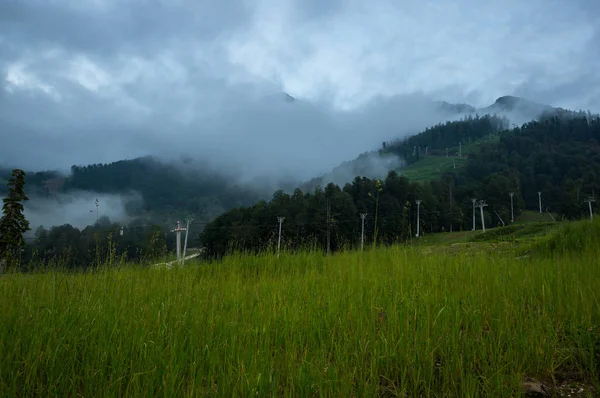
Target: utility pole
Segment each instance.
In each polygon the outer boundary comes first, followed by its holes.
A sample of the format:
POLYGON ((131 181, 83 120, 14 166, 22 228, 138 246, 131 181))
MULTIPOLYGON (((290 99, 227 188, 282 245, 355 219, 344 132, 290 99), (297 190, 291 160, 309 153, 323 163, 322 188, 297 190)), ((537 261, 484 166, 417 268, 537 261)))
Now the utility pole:
POLYGON ((364 249, 364 229, 365 219, 367 215, 367 213, 362 213, 360 214, 361 220, 361 225, 362 223, 361 230, 361 251, 365 250, 364 249))
POLYGON ((514 213, 513 202, 514 192, 510 192, 509 194, 511 203, 511 222, 514 222, 514 213))
POLYGON ((279 226, 278 243, 277 257, 279 258, 280 253, 281 239, 282 228, 282 224, 285 219, 285 217, 278 217, 279 226))
POLYGON ((448 157, 448 148, 445 149, 446 157, 448 157))
POLYGON ((331 254, 330 253, 330 205, 329 198, 327 198, 327 255, 331 254))
POLYGON ((193 219, 187 218, 186 221, 186 231, 185 236, 183 253, 182 260, 182 266, 184 265, 185 261, 185 260, 187 245, 188 238, 189 226, 193 219))
POLYGON ((180 223, 181 222, 177 221, 177 225, 175 229, 170 232, 176 232, 176 249, 177 261, 180 261, 181 257, 181 232, 186 230, 186 228, 180 227, 180 223))
POLYGON ((477 205, 480 209, 482 225, 483 232, 485 233, 485 225, 483 209, 484 207, 489 206, 484 202, 486 201, 481 200, 477 205))
POLYGON ((425 149, 425 156, 428 156, 428 146, 426 146, 425 149))
POLYGON ((462 157, 462 142, 459 142, 459 157, 462 157))
POLYGON ((452 209, 453 205, 452 186, 453 185, 449 184, 449 200, 450 208, 449 206, 450 225, 450 232, 453 232, 452 209))
POLYGON ((477 199, 475 198, 471 198, 471 199, 473 206, 473 217, 472 215, 473 224, 472 231, 475 231, 476 229, 476 222, 475 213, 476 203, 477 199))
POLYGON ((539 213, 542 213, 542 207, 541 196, 542 192, 540 191, 538 191, 539 203, 539 213))
POLYGON ((99 203, 98 198, 96 198, 95 203, 96 208, 97 212, 97 223, 99 219, 99 212, 98 207, 99 209, 99 203))
POLYGON ((416 200, 417 208, 417 226, 416 237, 419 237, 420 227, 420 205, 422 201, 420 200, 416 200))
POLYGON ((590 219, 593 220, 593 214, 592 203, 595 202, 595 198, 591 197, 587 198, 589 199, 584 200, 584 202, 588 203, 589 210, 590 214, 590 219))

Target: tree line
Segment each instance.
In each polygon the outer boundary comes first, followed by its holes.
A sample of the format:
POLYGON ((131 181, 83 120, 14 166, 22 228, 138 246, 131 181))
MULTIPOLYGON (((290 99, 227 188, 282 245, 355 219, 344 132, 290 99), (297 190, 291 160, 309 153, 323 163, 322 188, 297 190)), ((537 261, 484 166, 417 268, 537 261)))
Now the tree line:
POLYGON ((506 130, 509 126, 509 120, 504 117, 499 117, 495 115, 486 115, 482 116, 476 115, 469 115, 462 119, 454 121, 447 121, 427 128, 422 132, 416 135, 390 142, 384 142, 382 153, 392 153, 398 155, 409 164, 414 163, 427 154, 434 156, 445 156, 448 152, 455 156, 458 152, 459 142, 463 145, 497 134, 501 131, 506 130))
MULTIPOLYGON (((175 220, 194 213, 196 219, 206 221, 227 210, 238 206, 251 205, 263 197, 265 191, 260 187, 237 184, 234 179, 207 166, 186 161, 166 163, 151 157, 145 157, 104 164, 94 164, 83 166, 73 165, 68 176, 55 171, 30 172, 24 177, 30 197, 46 198, 58 194, 67 195, 81 191, 110 194, 127 194, 135 192, 141 200, 129 200, 126 204, 127 215, 132 218, 137 218, 161 224, 173 224, 175 220)), ((0 182, 10 175, 10 170, 0 170, 0 182)), ((6 190, 4 186, 0 186, 0 194, 5 194, 6 190)))
POLYGON ((36 229, 33 236, 23 236, 30 230, 29 225, 23 214, 23 203, 28 200, 24 193, 23 170, 15 169, 16 179, 9 182, 9 193, 4 200, 3 215, 0 221, 0 272, 7 270, 16 270, 25 271, 46 268, 76 269, 136 262, 146 264, 156 261, 165 261, 174 248, 173 239, 168 239, 170 234, 169 229, 157 224, 141 225, 138 221, 125 226, 118 223, 112 223, 107 216, 100 217, 96 223, 83 229, 79 229, 67 224, 52 227, 48 229, 41 226, 36 229))
MULTIPOLYGON (((333 251, 346 247, 357 247, 362 233, 360 213, 368 213, 368 219, 365 230, 366 240, 387 243, 405 241, 416 234, 417 200, 420 200, 420 230, 426 233, 471 229, 473 204, 471 198, 486 199, 485 223, 489 226, 501 225, 501 220, 510 220, 510 192, 514 192, 514 207, 516 216, 524 209, 538 210, 538 192, 543 192, 544 211, 551 211, 566 219, 578 219, 587 212, 582 200, 600 189, 598 178, 600 171, 600 118, 583 113, 572 113, 565 115, 550 115, 517 128, 500 130, 505 124, 504 120, 491 116, 469 118, 436 126, 414 137, 387 145, 381 152, 392 151, 410 158, 416 145, 429 147, 439 151, 453 142, 475 140, 464 167, 443 175, 437 180, 415 184, 393 170, 381 181, 358 177, 342 187, 332 184, 305 193, 298 189, 290 195, 277 190, 270 201, 262 201, 252 206, 233 209, 217 217, 205 227, 199 239, 209 256, 222 256, 230 250, 259 251, 273 246, 277 238, 277 217, 285 217, 283 225, 283 242, 290 249, 310 245, 333 251), (480 139, 492 134, 498 137, 493 140, 480 139)), ((446 156, 440 152, 431 156, 446 156)))
MULTIPOLYGON (((464 166, 426 182, 412 182, 393 169, 382 181, 358 176, 343 186, 329 184, 305 191, 298 188, 292 192, 276 191, 269 200, 254 200, 252 205, 238 205, 253 201, 250 194, 234 200, 235 192, 225 181, 217 190, 232 195, 231 210, 223 212, 223 207, 198 220, 193 233, 190 237, 191 246, 202 246, 209 257, 219 257, 231 250, 259 251, 275 247, 278 237, 278 217, 285 217, 282 224, 283 245, 291 250, 309 246, 332 251, 359 246, 363 229, 361 214, 365 214, 364 241, 386 244, 405 241, 416 234, 417 200, 421 201, 419 208, 420 232, 427 233, 472 229, 472 197, 486 200, 485 222, 487 226, 496 226, 510 219, 510 192, 514 192, 514 209, 517 216, 523 209, 538 209, 538 192, 543 192, 543 208, 567 219, 575 219, 587 214, 583 200, 600 190, 598 179, 600 172, 600 118, 589 114, 573 113, 563 116, 551 115, 516 128, 506 129, 506 120, 492 116, 472 117, 435 126, 414 137, 390 143, 379 151, 382 156, 390 152, 411 158, 415 146, 429 146, 428 156, 445 156, 445 148, 454 142, 469 143, 464 166)), ((148 218, 138 218, 126 226, 125 233, 121 234, 121 225, 102 216, 95 224, 80 230, 68 224, 47 229, 39 227, 32 236, 19 240, 29 227, 24 218, 13 221, 27 199, 24 188, 27 183, 27 192, 39 193, 40 183, 53 174, 31 176, 22 171, 9 173, 0 229, 0 254, 5 262, 48 266, 58 264, 68 267, 84 267, 110 260, 146 262, 162 258, 174 250, 173 222, 148 218)), ((133 187, 144 190, 150 199, 149 208, 159 212, 169 212, 169 196, 162 196, 175 176, 164 170, 154 179, 153 173, 161 168, 146 159, 108 165, 74 166, 70 178, 62 182, 68 190, 102 188, 107 191, 117 191, 133 187), (109 176, 124 175, 114 180, 109 176)), ((177 212, 186 213, 198 208, 198 194, 210 195, 210 186, 218 186, 219 180, 202 181, 190 188, 183 183, 173 185, 187 191, 193 203, 177 202, 177 212)))

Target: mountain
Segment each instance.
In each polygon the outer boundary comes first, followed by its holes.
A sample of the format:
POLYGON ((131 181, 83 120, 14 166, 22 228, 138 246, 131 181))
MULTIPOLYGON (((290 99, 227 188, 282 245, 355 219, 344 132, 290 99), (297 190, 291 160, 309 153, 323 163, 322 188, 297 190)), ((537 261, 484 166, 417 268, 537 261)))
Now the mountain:
POLYGON ((436 103, 438 109, 442 111, 450 113, 463 114, 475 113, 477 111, 476 108, 468 104, 455 104, 449 103, 445 101, 439 101, 436 103))
POLYGON ((523 98, 512 96, 501 96, 493 104, 485 108, 479 109, 478 112, 486 114, 512 115, 512 119, 518 119, 513 121, 513 123, 520 124, 530 120, 536 119, 542 116, 554 114, 563 112, 564 110, 560 108, 556 108, 551 106, 534 102, 523 98))
MULTIPOLYGON (((178 162, 164 162, 152 157, 144 157, 104 164, 96 164, 81 166, 72 166, 70 174, 62 174, 56 171, 28 172, 26 176, 26 189, 30 198, 29 207, 38 200, 54 200, 58 203, 68 202, 70 197, 75 197, 84 192, 99 194, 121 195, 127 198, 125 205, 127 214, 132 217, 142 217, 161 224, 174 222, 189 214, 193 214, 198 222, 204 222, 233 207, 251 204, 262 198, 267 190, 259 185, 237 185, 234 179, 225 172, 216 171, 205 165, 195 163, 189 159, 178 162), (137 199, 130 194, 138 194, 137 199)), ((11 170, 0 170, 0 180, 7 180, 11 170)), ((5 184, 0 187, 0 195, 5 188, 5 184)))
MULTIPOLYGON (((235 177, 202 164, 195 164, 189 159, 178 164, 162 162, 154 158, 148 157, 115 162, 110 164, 74 166, 68 174, 62 174, 55 171, 29 172, 27 178, 28 194, 33 197, 46 197, 63 196, 79 191, 113 194, 125 194, 133 191, 141 194, 141 201, 128 204, 128 213, 134 216, 151 216, 166 222, 175 218, 177 213, 195 213, 199 219, 207 221, 226 210, 267 197, 269 192, 279 187, 291 192, 294 187, 282 181, 272 181, 252 180, 242 185, 234 183, 235 177)), ((456 146, 458 141, 465 143, 509 127, 506 118, 515 117, 528 121, 547 115, 558 114, 565 115, 568 111, 513 96, 502 96, 489 106, 478 109, 468 104, 453 104, 439 100, 435 106, 449 118, 478 119, 472 124, 456 124, 461 120, 453 120, 450 125, 440 124, 429 128, 411 138, 383 143, 383 149, 362 153, 355 159, 343 163, 323 175, 301 184, 303 190, 310 191, 319 185, 324 186, 331 182, 342 185, 357 176, 382 179, 390 169, 400 169, 404 164, 414 162, 415 148, 421 148, 433 155, 442 153, 447 148, 456 146), (486 119, 476 115, 496 114, 500 118, 486 119)), ((310 106, 284 92, 271 94, 267 101, 294 106, 310 106)), ((0 195, 5 189, 5 182, 11 170, 0 171, 0 195)))
POLYGON ((297 99, 286 92, 282 91, 274 93, 270 94, 265 95, 267 96, 262 97, 263 100, 268 100, 266 101, 273 100, 278 102, 293 103, 299 100, 297 100, 297 99))
MULTIPOLYGON (((435 126, 406 140, 393 143, 385 150, 410 157, 445 157, 445 153, 432 153, 434 149, 444 148, 450 143, 472 139, 474 144, 462 168, 444 173, 435 179, 421 183, 413 182, 393 171, 380 181, 357 176, 352 182, 341 186, 332 183, 307 194, 298 189, 291 195, 276 191, 271 201, 234 209, 219 216, 205 227, 200 238, 208 255, 220 257, 233 247, 239 250, 258 251, 272 247, 277 237, 275 219, 284 216, 282 243, 289 249, 301 248, 306 244, 334 250, 358 246, 362 227, 360 214, 367 214, 364 240, 391 243, 409 239, 413 236, 419 210, 421 233, 471 229, 472 197, 486 200, 484 219, 488 227, 504 225, 511 219, 511 200, 509 193, 514 193, 515 216, 525 209, 538 210, 538 192, 542 192, 543 211, 553 212, 559 218, 576 219, 589 216, 583 200, 600 190, 600 116, 570 112, 566 114, 549 114, 516 128, 498 130, 503 119, 496 116, 472 117, 435 126), (426 143, 433 149, 429 155, 414 154, 414 142, 426 143), (492 133, 497 139, 484 139, 492 133)), ((506 104, 502 101, 497 105, 520 106, 524 104, 506 104)))
MULTIPOLYGON (((154 158, 148 157, 116 162, 105 165, 74 166, 68 176, 55 171, 33 172, 28 173, 27 182, 30 194, 34 196, 44 196, 67 193, 74 190, 81 190, 102 193, 119 193, 131 191, 142 191, 145 202, 143 210, 161 212, 164 206, 179 206, 182 202, 191 203, 196 198, 223 198, 227 190, 227 199, 216 199, 225 202, 214 207, 223 210, 239 202, 231 198, 237 195, 230 190, 242 188, 230 183, 222 184, 222 181, 232 180, 219 171, 205 165, 190 166, 190 158, 178 165, 163 163, 154 158), (162 200, 173 196, 179 196, 174 200, 162 200), (168 187, 167 181, 173 182, 170 191, 168 187), (170 192, 181 192, 176 195, 170 192), (187 186, 189 180, 194 180, 187 186)), ((408 155, 404 153, 402 159, 382 156, 377 150, 360 154, 356 159, 345 162, 334 168, 330 172, 315 178, 302 185, 303 188, 313 188, 317 185, 324 185, 330 182, 341 184, 351 180, 356 175, 378 178, 383 177, 388 170, 400 167, 408 155)), ((449 117, 454 116, 472 117, 476 115, 495 114, 506 116, 517 114, 528 121, 552 112, 566 111, 512 96, 504 96, 499 98, 490 106, 478 109, 468 104, 453 104, 443 101, 436 102, 436 107, 449 117)), ((296 106, 300 105, 297 99, 284 92, 279 92, 268 96, 267 100, 296 106)), ((10 170, 0 170, 0 195, 5 190, 5 182, 10 174, 10 170)), ((275 185, 284 185, 285 181, 273 181, 266 187, 261 187, 258 191, 275 189, 275 185)), ((422 134, 410 142, 415 145, 425 147, 422 134)), ((191 205, 186 211, 200 211, 203 206, 191 205)), ((239 192, 239 197, 248 196, 248 186, 239 192)), ((259 180, 250 181, 249 186, 254 187, 262 184, 259 180)), ((442 150, 429 145, 429 150, 442 150)), ((258 197, 254 193, 250 197, 258 197)), ((383 143, 384 147, 390 143, 383 143)), ((294 188, 287 186, 288 190, 294 188)))
POLYGON ((420 134, 389 142, 384 142, 382 150, 376 150, 364 153, 353 160, 344 162, 323 175, 314 178, 299 186, 306 191, 310 191, 319 186, 324 186, 331 182, 340 185, 352 180, 355 175, 371 178, 384 178, 389 170, 396 170, 413 162, 417 154, 412 152, 420 149, 431 154, 445 154, 446 149, 457 151, 458 142, 467 143, 494 134, 515 124, 521 124, 548 115, 554 114, 565 110, 533 102, 519 97, 509 96, 504 96, 497 99, 493 104, 480 109, 468 104, 455 104, 444 101, 435 102, 436 109, 454 119, 463 118, 442 123, 427 128, 420 134), (464 131, 455 131, 451 134, 446 134, 453 128, 460 129, 466 125, 459 123, 464 119, 476 119, 473 125, 468 125, 468 129, 464 131), (443 132, 446 138, 442 140, 435 137, 443 132), (397 142, 403 142, 402 151, 397 142), (392 146, 396 146, 396 151, 389 150, 392 146))
POLYGON ((510 123, 519 125, 546 115, 560 114, 569 113, 566 110, 548 105, 539 103, 520 97, 507 95, 497 98, 494 103, 486 107, 477 108, 468 104, 454 104, 443 101, 437 102, 437 108, 443 111, 461 115, 496 115, 506 117, 512 122, 510 123))
MULTIPOLYGON (((51 171, 27 173, 26 189, 31 198, 68 197, 82 191, 121 195, 134 191, 142 198, 127 203, 127 214, 139 218, 130 224, 131 232, 118 240, 126 247, 128 259, 137 258, 138 253, 162 253, 160 245, 176 219, 182 220, 190 213, 195 214, 195 230, 204 232, 191 238, 192 245, 203 245, 209 255, 221 255, 231 247, 247 250, 264 249, 273 244, 277 217, 285 217, 283 240, 288 247, 295 248, 311 242, 323 248, 327 241, 332 250, 354 246, 361 226, 358 214, 365 213, 369 216, 365 226, 366 238, 388 243, 410 238, 414 233, 416 218, 415 200, 421 200, 421 231, 427 233, 470 227, 471 197, 487 199, 486 225, 496 225, 510 216, 508 192, 514 192, 517 211, 537 208, 539 191, 543 192, 544 206, 561 217, 578 218, 583 214, 582 199, 600 190, 597 177, 600 173, 600 117, 586 113, 568 111, 514 97, 501 97, 490 106, 476 110, 465 104, 441 104, 446 109, 454 110, 460 119, 437 124, 410 137, 383 143, 383 148, 362 154, 352 161, 346 162, 289 194, 279 189, 270 196, 259 182, 236 184, 231 176, 190 159, 180 162, 163 162, 151 157, 127 160, 106 164, 75 166, 66 174, 51 171), (464 149, 462 167, 444 172, 424 182, 413 182, 391 170, 427 158, 445 158, 447 149, 456 157, 460 148, 464 149), (506 114, 532 118, 520 127, 511 128, 506 114), (163 229, 147 231, 148 223, 159 223, 163 229), (327 224, 327 206, 331 216, 327 224)), ((93 228, 79 231, 69 226, 58 227, 48 231, 36 231, 34 248, 47 253, 44 262, 68 248, 69 242, 78 242, 77 253, 88 261, 93 258, 94 234, 115 231, 120 227, 101 218, 93 228)), ((8 178, 9 170, 0 171, 0 180, 8 178)))
POLYGON ((333 183, 340 186, 351 181, 357 176, 362 176, 370 178, 384 178, 387 174, 389 170, 393 170, 401 167, 405 165, 405 161, 397 156, 393 154, 380 153, 379 151, 369 151, 361 154, 353 160, 344 162, 323 175, 300 184, 300 189, 307 192, 313 190, 319 186, 323 187, 329 183, 333 183))
POLYGON ((539 114, 556 109, 548 105, 541 104, 522 98, 514 96, 501 96, 494 103, 486 108, 481 109, 481 111, 488 113, 496 111, 517 111, 530 112, 539 114))

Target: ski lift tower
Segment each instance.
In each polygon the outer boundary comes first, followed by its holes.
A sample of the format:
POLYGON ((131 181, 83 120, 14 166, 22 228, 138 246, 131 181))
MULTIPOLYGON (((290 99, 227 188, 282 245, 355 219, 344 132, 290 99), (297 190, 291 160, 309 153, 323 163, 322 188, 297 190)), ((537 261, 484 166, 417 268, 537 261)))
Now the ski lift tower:
POLYGON ((185 227, 181 227, 179 221, 177 221, 177 225, 175 229, 171 230, 171 232, 175 232, 176 234, 176 246, 177 260, 179 261, 181 257, 181 232, 187 231, 185 227))

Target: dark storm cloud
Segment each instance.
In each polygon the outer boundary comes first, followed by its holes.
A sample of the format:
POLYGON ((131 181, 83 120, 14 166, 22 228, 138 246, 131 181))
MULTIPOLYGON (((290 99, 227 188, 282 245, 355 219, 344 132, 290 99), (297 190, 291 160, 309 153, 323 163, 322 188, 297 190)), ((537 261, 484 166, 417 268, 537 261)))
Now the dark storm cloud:
POLYGON ((157 46, 175 43, 181 40, 211 40, 229 30, 242 28, 247 19, 249 11, 242 0, 196 1, 129 0, 125 2, 112 0, 102 1, 6 0, 0 4, 0 22, 4 39, 39 49, 58 45, 71 51, 110 56, 120 52, 151 53, 157 50, 157 46))
POLYGON ((600 56, 597 2, 589 0, 501 0, 485 2, 470 0, 449 2, 408 0, 401 2, 384 0, 368 3, 355 1, 233 0, 221 1, 7 0, 0 3, 0 164, 31 168, 68 168, 73 164, 106 162, 148 154, 172 158, 185 154, 210 161, 213 167, 226 168, 248 178, 261 174, 309 178, 377 146, 383 141, 409 134, 448 117, 435 111, 428 99, 467 102, 484 107, 502 95, 519 95, 556 106, 600 110, 600 79, 596 69, 600 56), (279 92, 286 91, 300 100, 288 103, 279 92))

